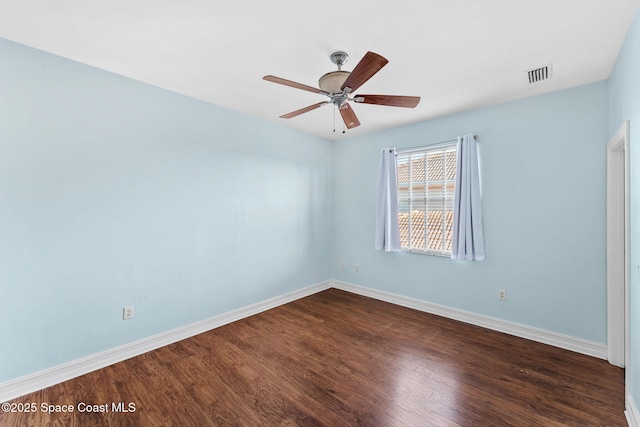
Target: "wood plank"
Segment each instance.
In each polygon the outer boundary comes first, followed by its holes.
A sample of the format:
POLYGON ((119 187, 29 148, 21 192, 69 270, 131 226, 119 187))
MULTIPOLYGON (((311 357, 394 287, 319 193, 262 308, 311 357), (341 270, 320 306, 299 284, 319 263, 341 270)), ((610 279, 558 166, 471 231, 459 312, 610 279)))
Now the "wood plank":
POLYGON ((388 425, 399 426, 433 425, 437 426, 500 425, 580 426, 591 425, 624 426, 624 371, 602 360, 345 292, 330 289, 20 398, 10 403, 37 403, 37 413, 0 413, 0 426, 162 426, 166 425, 233 426, 255 425, 318 426, 388 425), (76 406, 83 404, 109 405, 109 412, 46 413, 40 410, 41 403, 76 406), (114 412, 111 405, 135 403, 135 412, 114 412))

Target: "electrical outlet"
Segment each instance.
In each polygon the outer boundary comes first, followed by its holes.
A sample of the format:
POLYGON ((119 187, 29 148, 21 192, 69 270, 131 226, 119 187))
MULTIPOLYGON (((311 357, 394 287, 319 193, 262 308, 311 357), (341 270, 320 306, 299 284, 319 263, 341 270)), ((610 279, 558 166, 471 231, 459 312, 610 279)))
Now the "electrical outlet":
POLYGON ((133 318, 134 316, 134 306, 125 306, 123 309, 123 320, 128 320, 133 318))
POLYGON ((354 268, 355 272, 359 272, 360 271, 360 267, 359 264, 355 264, 355 267, 354 268))
POLYGON ((506 290, 498 290, 498 300, 505 301, 507 300, 507 294, 506 290))
POLYGON ((340 266, 342 271, 343 270, 345 269, 345 262, 341 262, 340 266))

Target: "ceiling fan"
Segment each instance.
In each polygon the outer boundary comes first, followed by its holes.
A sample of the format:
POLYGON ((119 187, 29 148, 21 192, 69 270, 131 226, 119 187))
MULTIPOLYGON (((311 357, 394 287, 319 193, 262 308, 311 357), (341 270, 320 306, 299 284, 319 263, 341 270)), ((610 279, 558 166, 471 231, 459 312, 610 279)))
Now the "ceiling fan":
POLYGON ((361 125, 349 102, 412 108, 417 107, 421 97, 409 96, 383 95, 356 95, 350 98, 350 95, 388 63, 387 59, 376 53, 368 52, 364 56, 351 72, 342 70, 342 65, 347 62, 349 57, 347 53, 340 51, 330 54, 330 60, 337 65, 338 70, 327 73, 320 77, 317 88, 271 75, 263 76, 264 80, 307 91, 324 95, 330 98, 330 100, 317 103, 283 115, 279 117, 288 119, 313 110, 327 104, 334 104, 338 109, 347 128, 351 129, 361 125))

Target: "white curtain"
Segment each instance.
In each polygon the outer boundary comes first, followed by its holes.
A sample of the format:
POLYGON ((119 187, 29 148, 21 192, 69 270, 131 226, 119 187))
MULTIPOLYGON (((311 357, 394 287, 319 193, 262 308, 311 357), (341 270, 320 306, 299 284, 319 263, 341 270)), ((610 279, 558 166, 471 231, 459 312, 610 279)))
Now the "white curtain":
POLYGON ((454 197, 452 259, 474 261, 485 259, 482 225, 482 218, 478 164, 477 145, 473 134, 470 133, 458 138, 457 153, 456 184, 454 197))
POLYGON ((397 251, 401 251, 398 223, 397 175, 396 152, 396 148, 384 148, 381 154, 378 191, 378 197, 376 217, 375 249, 388 252, 397 251))

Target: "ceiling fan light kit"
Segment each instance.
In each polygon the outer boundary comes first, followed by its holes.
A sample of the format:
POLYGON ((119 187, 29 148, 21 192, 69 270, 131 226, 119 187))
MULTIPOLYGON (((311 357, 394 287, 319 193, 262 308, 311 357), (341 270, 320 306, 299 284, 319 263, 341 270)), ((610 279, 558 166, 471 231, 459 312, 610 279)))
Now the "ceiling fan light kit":
POLYGON ((342 70, 342 65, 348 61, 349 57, 347 53, 340 51, 330 54, 330 60, 337 65, 338 70, 326 73, 320 78, 318 83, 319 89, 299 83, 270 75, 263 77, 264 80, 303 90, 328 96, 330 100, 311 105, 279 117, 288 119, 313 110, 330 103, 338 107, 346 127, 351 129, 361 125, 354 111, 349 104, 350 102, 412 108, 418 105, 421 97, 409 96, 383 95, 356 95, 350 98, 349 94, 356 90, 389 62, 383 56, 368 51, 362 59, 351 72, 342 70))
POLYGON ((342 65, 347 62, 349 57, 347 53, 340 51, 331 54, 330 56, 331 62, 337 65, 338 69, 339 70, 326 73, 319 80, 319 86, 321 90, 333 95, 342 92, 342 86, 350 74, 348 71, 342 71, 342 65))
POLYGON ((347 71, 332 71, 322 76, 319 80, 319 85, 320 89, 328 93, 332 94, 336 94, 342 92, 340 89, 348 77, 350 73, 347 71))

